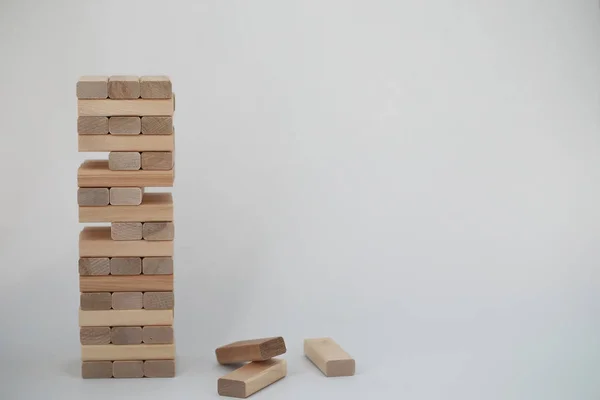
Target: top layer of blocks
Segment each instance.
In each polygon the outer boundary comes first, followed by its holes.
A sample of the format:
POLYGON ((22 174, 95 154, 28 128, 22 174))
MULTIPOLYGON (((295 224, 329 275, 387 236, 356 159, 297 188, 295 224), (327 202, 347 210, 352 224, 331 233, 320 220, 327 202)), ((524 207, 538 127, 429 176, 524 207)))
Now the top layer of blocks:
POLYGON ((85 76, 80 78, 77 84, 77 98, 82 99, 136 99, 140 98, 145 99, 168 99, 172 98, 172 85, 170 79, 165 76, 144 76, 140 77, 136 76, 85 76))

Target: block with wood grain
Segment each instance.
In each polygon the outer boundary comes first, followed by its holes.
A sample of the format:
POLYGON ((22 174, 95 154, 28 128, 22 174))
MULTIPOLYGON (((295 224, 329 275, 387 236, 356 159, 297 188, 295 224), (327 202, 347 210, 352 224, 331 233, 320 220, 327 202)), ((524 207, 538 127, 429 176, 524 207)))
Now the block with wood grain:
POLYGON ((332 377, 351 376, 355 374, 355 360, 345 351, 331 338, 314 338, 304 340, 304 352, 306 357, 327 377, 332 377))
POLYGON ((274 337, 246 340, 234 342, 220 347, 215 350, 217 361, 221 364, 233 364, 252 361, 263 361, 283 354, 287 351, 284 339, 280 336, 274 337))
POLYGON ((257 361, 249 363, 241 367, 218 379, 217 390, 219 395, 238 398, 246 398, 283 378, 287 375, 287 364, 285 360, 281 359, 271 359, 264 361, 257 361))

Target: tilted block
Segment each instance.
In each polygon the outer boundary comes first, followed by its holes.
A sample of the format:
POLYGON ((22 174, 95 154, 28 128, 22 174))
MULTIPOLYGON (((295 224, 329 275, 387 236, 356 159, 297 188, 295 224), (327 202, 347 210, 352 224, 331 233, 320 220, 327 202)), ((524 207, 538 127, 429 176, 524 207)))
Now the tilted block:
POLYGON ((112 309, 118 310, 137 309, 143 309, 143 292, 113 292, 112 295, 112 309))
POLYGON ((109 188, 78 188, 78 205, 82 206, 93 207, 107 206, 109 203, 109 188))
POLYGON ((143 326, 143 342, 147 344, 169 344, 174 342, 174 332, 172 326, 143 326))
POLYGON ((144 170, 171 170, 174 164, 173 159, 173 152, 141 152, 141 168, 144 170))
MULTIPOLYGON (((173 200, 172 193, 144 193, 142 203, 138 206, 133 207, 126 205, 120 206, 114 205, 102 207, 79 207, 79 222, 132 222, 145 221, 149 222, 154 221, 172 221, 174 216, 173 211, 173 200)), ((116 189, 122 188, 111 188, 111 193, 116 189)))
POLYGON ((133 171, 141 169, 141 156, 139 152, 110 152, 108 162, 109 169, 113 171, 133 171))
POLYGON ((304 351, 307 358, 316 366, 320 369, 325 376, 329 377, 352 376, 355 372, 355 360, 347 353, 331 338, 317 338, 313 339, 306 339, 304 342, 304 351))
POLYGON ((108 117, 88 116, 89 117, 82 116, 84 117, 78 117, 77 124, 77 130, 78 134, 83 135, 105 135, 109 133, 108 117))
POLYGON ((87 160, 81 164, 78 170, 78 187, 130 187, 134 186, 141 187, 172 187, 174 182, 174 169, 166 171, 145 170, 125 171, 113 171, 108 168, 108 160, 87 160))
POLYGON ((287 375, 287 364, 285 360, 281 359, 271 359, 266 361, 252 362, 218 379, 218 394, 222 396, 241 398, 246 398, 264 388, 274 383, 283 378, 287 375))
POLYGON ((141 133, 147 135, 173 135, 173 116, 145 116, 141 118, 141 133))
POLYGON ((143 295, 143 305, 144 309, 174 309, 174 296, 173 292, 145 292, 143 295))
POLYGON ((144 222, 142 231, 143 239, 149 241, 170 241, 174 240, 174 226, 173 222, 144 222))
POLYGON ((109 310, 89 311, 79 310, 79 326, 84 327, 131 326, 138 326, 173 325, 173 310, 145 310, 109 310))
POLYGON ((172 360, 150 360, 144 361, 144 376, 150 378, 170 378, 175 376, 175 360, 171 359, 172 360))
POLYGON ((110 275, 110 259, 106 257, 100 258, 79 258, 79 275, 110 275))
POLYGON ((112 378, 112 361, 83 361, 81 369, 82 378, 87 379, 95 379, 112 378))
POLYGON ((144 188, 136 187, 114 187, 116 188, 111 188, 109 194, 110 204, 120 206, 141 205, 144 191, 144 188))
POLYGON ((143 269, 143 273, 150 275, 169 275, 173 274, 173 257, 146 257, 142 259, 143 269))
POLYGON ((151 99, 166 99, 172 97, 172 84, 169 78, 165 76, 143 76, 140 78, 141 96, 142 98, 151 99))
POLYGON ((111 238, 114 240, 122 240, 126 241, 137 240, 142 240, 142 222, 113 222, 111 225, 111 238))
POLYGON ((111 276, 80 276, 80 292, 101 292, 105 291, 112 292, 135 292, 158 291, 173 291, 173 275, 144 275, 122 276, 111 276))
POLYGON ((87 226, 81 232, 79 238, 79 257, 150 257, 154 256, 163 257, 172 257, 174 253, 173 241, 148 241, 144 240, 128 241, 115 241, 111 239, 111 231, 110 227, 95 227, 87 226))
POLYGON ((110 265, 111 275, 137 275, 141 274, 142 264, 142 259, 139 257, 114 257, 110 259, 110 265))
POLYGON ((82 76, 77 83, 76 88, 76 94, 78 99, 106 99, 108 96, 108 76, 82 76))
POLYGON ((108 97, 111 99, 136 99, 140 97, 140 84, 139 77, 135 76, 119 76, 115 75, 110 77, 108 81, 108 97))
POLYGON ((141 132, 141 117, 125 117, 113 116, 108 119, 108 130, 111 134, 116 135, 139 135, 141 132))
POLYGON ((92 327, 89 326, 85 327, 80 327, 80 343, 83 345, 101 345, 110 343, 110 327, 106 326, 102 326, 92 327))
POLYGON ((174 147, 174 135, 83 135, 78 135, 78 152, 96 152, 119 151, 173 151, 174 147))
POLYGON ((217 361, 221 364, 233 364, 251 361, 264 361, 285 353, 286 347, 283 337, 271 337, 269 338, 264 338, 240 341, 234 342, 216 349, 216 353, 217 361))
POLYGON ((98 293, 93 292, 89 293, 80 293, 80 308, 83 310, 107 310, 111 309, 112 301, 111 297, 111 293, 101 292, 98 293))
POLYGON ((127 345, 142 344, 142 327, 111 327, 111 343, 117 345, 127 345))
POLYGON ((143 361, 113 361, 113 378, 141 378, 144 376, 143 367, 143 361))

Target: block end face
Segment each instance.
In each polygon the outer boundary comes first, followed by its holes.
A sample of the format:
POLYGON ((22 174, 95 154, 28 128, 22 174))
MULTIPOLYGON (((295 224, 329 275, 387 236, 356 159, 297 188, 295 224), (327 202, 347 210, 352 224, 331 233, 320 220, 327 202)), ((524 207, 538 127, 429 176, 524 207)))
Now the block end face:
POLYGON ((326 362, 324 374, 328 377, 340 377, 351 376, 355 375, 355 359, 349 359, 347 360, 331 360, 326 362))
POLYGON ((287 349, 283 337, 275 337, 265 342, 260 345, 260 353, 261 361, 267 360, 272 358, 286 353, 287 349))
POLYGON ((217 391, 219 395, 223 396, 239 398, 246 398, 246 385, 244 382, 223 378, 218 379, 217 391))

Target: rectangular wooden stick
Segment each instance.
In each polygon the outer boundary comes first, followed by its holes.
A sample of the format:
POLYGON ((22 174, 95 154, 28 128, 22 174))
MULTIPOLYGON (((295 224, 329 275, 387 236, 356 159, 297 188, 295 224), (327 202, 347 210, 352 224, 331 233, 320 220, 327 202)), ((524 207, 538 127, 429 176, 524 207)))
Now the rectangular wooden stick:
POLYGON ((173 257, 146 257, 142 259, 143 271, 144 274, 153 275, 168 275, 173 274, 173 257))
POLYGON ((111 309, 112 301, 111 297, 111 293, 101 292, 93 292, 89 293, 80 293, 80 308, 83 310, 107 310, 111 309))
POLYGON ((80 327, 80 343, 83 345, 95 345, 110 344, 110 327, 104 326, 100 326, 96 327, 80 327))
POLYGON ((87 117, 78 117, 77 124, 77 131, 79 135, 105 135, 109 133, 109 126, 107 117, 87 117))
POLYGON ((175 360, 149 360, 144 362, 144 376, 150 378, 169 378, 175 376, 175 360))
POLYGON ((173 222, 144 222, 142 230, 143 239, 150 241, 170 241, 174 240, 174 226, 173 222))
POLYGON ((109 203, 109 188, 78 188, 78 205, 81 206, 92 207, 96 207, 107 206, 109 203))
POLYGON ((101 292, 105 291, 116 292, 135 292, 158 291, 173 291, 173 275, 148 275, 116 276, 110 275, 108 276, 80 276, 80 291, 84 293, 89 292, 101 292))
POLYGON ((118 310, 135 309, 143 309, 143 292, 113 292, 112 295, 112 309, 118 310))
POLYGON ((114 171, 109 169, 108 160, 87 160, 79 167, 78 174, 78 187, 129 187, 133 186, 142 187, 172 187, 174 182, 174 169, 164 171, 146 170, 124 171, 114 171))
POLYGON ((108 160, 108 166, 111 171, 135 171, 141 169, 141 153, 137 152, 110 152, 108 160))
POLYGON ((83 76, 79 78, 76 87, 76 93, 78 99, 106 99, 108 96, 108 76, 83 76))
POLYGON ((316 366, 321 370, 324 375, 328 377, 351 376, 355 374, 355 360, 347 353, 331 338, 317 338, 313 339, 306 339, 304 342, 304 351, 307 358, 316 366))
POLYGON ((174 135, 141 135, 133 136, 111 135, 78 135, 78 152, 96 152, 119 151, 173 151, 174 147, 174 135))
POLYGON ((132 361, 129 360, 125 361, 113 361, 113 378, 141 378, 144 376, 143 367, 143 361, 132 361))
POLYGON ((285 353, 286 347, 283 337, 271 337, 266 338, 238 341, 222 346, 215 350, 217 361, 221 364, 232 364, 250 361, 263 361, 285 353))
POLYGON ((117 345, 125 345, 142 344, 142 327, 111 327, 111 343, 117 345))
POLYGON ((143 342, 147 344, 168 344, 173 343, 174 337, 174 332, 172 326, 143 326, 143 342))
POLYGON ((113 222, 111 225, 111 236, 112 240, 119 240, 123 241, 136 240, 142 240, 142 222, 113 222))
POLYGON ((109 198, 111 205, 115 206, 124 206, 139 205, 142 203, 144 188, 136 187, 115 187, 110 189, 109 198))
POLYGON ((172 152, 141 152, 141 168, 144 170, 171 170, 174 164, 172 152))
POLYGON ((83 361, 82 363, 81 370, 82 378, 87 379, 95 379, 112 378, 112 361, 83 361))
POLYGON ((119 326, 136 326, 173 325, 173 310, 141 310, 113 310, 89 311, 79 310, 79 325, 82 327, 96 327, 119 326))
MULTIPOLYGON (((173 200, 172 193, 145 193, 143 197, 142 202, 139 206, 120 206, 114 205, 102 207, 79 207, 79 222, 85 223, 102 222, 133 222, 142 221, 146 222, 159 221, 172 221, 174 216, 173 209, 173 200)), ((111 192, 116 189, 121 188, 111 188, 111 192)))
POLYGON ((106 257, 100 258, 79 258, 79 275, 110 275, 110 259, 106 257))
POLYGON ((162 99, 158 100, 154 99, 115 100, 114 99, 94 100, 78 100, 78 116, 138 116, 173 116, 173 98, 171 99, 162 99))
POLYGON ((173 359, 175 356, 175 344, 153 345, 140 344, 134 345, 118 345, 111 344, 107 345, 81 345, 81 359, 84 361, 95 361, 110 360, 114 361, 125 360, 136 360, 173 359))
POLYGON ((281 359, 271 359, 266 361, 252 362, 218 379, 218 395, 240 398, 246 398, 264 388, 287 376, 287 364, 285 360, 281 359))
POLYGON ((114 257, 110 259, 110 265, 111 275, 137 275, 141 274, 142 262, 140 257, 114 257))
POLYGON ((142 134, 149 135, 169 135, 173 134, 173 117, 150 116, 146 116, 141 118, 141 130, 142 134))
POLYGON ((140 78, 141 94, 141 98, 154 99, 166 99, 172 97, 172 84, 169 78, 165 76, 143 76, 140 78))
POLYGON ((136 99, 140 97, 140 84, 139 77, 135 76, 118 76, 110 76, 108 82, 108 97, 112 99, 136 99))
POLYGON ((80 257, 144 257, 149 256, 172 257, 174 253, 173 241, 147 241, 143 240, 133 241, 112 241, 110 234, 110 227, 91 227, 87 226, 80 232, 79 249, 79 253, 80 257))
POLYGON ((110 134, 117 135, 139 135, 141 132, 141 117, 120 117, 114 116, 109 118, 108 119, 108 130, 110 134))
POLYGON ((143 294, 143 305, 144 309, 174 309, 174 292, 154 292, 148 291, 143 294))

